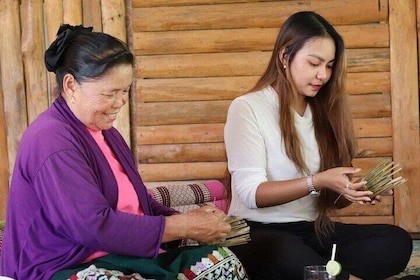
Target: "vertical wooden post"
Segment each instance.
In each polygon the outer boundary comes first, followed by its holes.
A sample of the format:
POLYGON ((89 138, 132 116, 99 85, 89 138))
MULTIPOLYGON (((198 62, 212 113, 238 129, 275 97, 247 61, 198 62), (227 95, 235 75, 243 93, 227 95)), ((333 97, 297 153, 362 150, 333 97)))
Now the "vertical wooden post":
POLYGON ((413 210, 418 208, 418 204, 420 195, 420 159, 419 118, 419 100, 418 95, 419 89, 418 82, 417 47, 416 40, 417 36, 416 19, 416 0, 410 0, 402 1, 398 0, 389 0, 390 51, 391 69, 391 85, 393 140, 393 153, 394 161, 400 163, 403 169, 402 174, 409 181, 395 190, 395 218, 396 224, 413 233, 420 233, 420 211, 413 210))
MULTIPOLYGON (((127 42, 126 17, 125 0, 109 0, 107 1, 102 1, 102 16, 103 32, 107 33, 116 37, 125 42, 127 42)), ((128 102, 122 109, 119 114, 115 126, 123 136, 125 140, 129 146, 131 145, 130 136, 130 107, 128 102)))
MULTIPOLYGON (((46 50, 50 44, 55 40, 57 31, 58 31, 59 27, 63 22, 63 7, 61 1, 51 0, 44 0, 45 29, 44 33, 46 37, 45 41, 46 43, 46 50)), ((50 72, 48 75, 49 93, 48 97, 49 97, 50 104, 57 96, 57 92, 55 92, 56 85, 55 74, 50 72)))
MULTIPOLYGON (((9 189, 9 165, 7 143, 7 129, 4 112, 2 109, 0 111, 0 159, 1 157, 0 166, 0 220, 4 220, 6 216, 7 201, 9 189)), ((0 80, 0 108, 4 107, 4 103, 3 100, 4 98, 1 79, 0 80)), ((1 74, 1 68, 0 66, 0 76, 1 74)))
POLYGON ((49 105, 47 81, 47 72, 44 65, 44 52, 45 50, 43 42, 45 41, 44 31, 43 10, 43 5, 41 0, 32 0, 30 1, 23 1, 21 6, 22 22, 22 52, 24 64, 26 91, 26 102, 31 106, 27 106, 28 118, 28 123, 31 123, 39 114, 47 109, 49 105))
POLYGON ((27 117, 25 91, 24 73, 23 68, 21 48, 21 33, 19 3, 21 1, 13 0, 2 0, 0 9, 2 13, 0 19, 0 25, 6 28, 2 28, 0 44, 0 58, 2 70, 2 82, 4 109, 4 116, 7 126, 7 147, 9 162, 9 174, 12 174, 13 168, 18 147, 23 133, 27 126, 27 117))

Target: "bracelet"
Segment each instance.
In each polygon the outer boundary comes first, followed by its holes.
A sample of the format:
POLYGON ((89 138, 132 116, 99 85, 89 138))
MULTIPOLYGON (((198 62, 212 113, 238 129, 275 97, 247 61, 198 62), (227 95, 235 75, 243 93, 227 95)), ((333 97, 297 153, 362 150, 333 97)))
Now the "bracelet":
POLYGON ((317 191, 314 186, 313 179, 313 174, 312 176, 311 174, 306 177, 308 190, 308 194, 315 196, 319 196, 320 195, 320 191, 317 191))

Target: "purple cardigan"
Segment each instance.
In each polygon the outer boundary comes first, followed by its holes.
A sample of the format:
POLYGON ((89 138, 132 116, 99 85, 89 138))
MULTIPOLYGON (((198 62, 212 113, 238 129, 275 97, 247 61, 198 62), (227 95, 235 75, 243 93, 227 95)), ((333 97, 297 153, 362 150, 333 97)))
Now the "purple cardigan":
POLYGON ((144 211, 144 217, 116 211, 118 195, 117 184, 107 160, 86 128, 74 115, 60 95, 51 107, 39 116, 28 128, 22 138, 14 167, 9 196, 1 263, 1 274, 17 279, 50 279, 55 272, 79 264, 97 249, 111 253, 143 257, 154 257, 158 254, 165 225, 164 216, 172 215, 175 211, 158 203, 148 194, 137 170, 137 165, 130 149, 116 129, 112 128, 103 132, 105 138, 123 167, 134 186, 144 211))

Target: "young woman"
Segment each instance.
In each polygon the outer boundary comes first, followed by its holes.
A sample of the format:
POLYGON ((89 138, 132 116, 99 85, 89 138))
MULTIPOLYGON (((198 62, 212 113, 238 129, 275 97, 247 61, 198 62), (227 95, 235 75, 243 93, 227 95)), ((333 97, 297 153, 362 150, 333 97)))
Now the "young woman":
POLYGON ((346 71, 345 66, 345 47, 342 38, 326 20, 315 12, 297 12, 286 20, 278 35, 268 67, 255 86, 246 94, 235 99, 229 108, 225 130, 225 139, 228 161, 228 167, 232 177, 232 200, 229 214, 245 217, 251 227, 251 243, 231 248, 240 257, 252 279, 303 279, 303 266, 326 264, 331 255, 332 244, 337 243, 337 259, 344 269, 336 279, 382 279, 401 272, 405 267, 411 254, 412 244, 409 234, 401 228, 390 225, 361 225, 334 223, 328 219, 328 210, 344 207, 354 203, 377 203, 381 197, 370 198, 371 192, 362 190, 365 182, 352 180, 352 175, 361 170, 351 166, 356 151, 352 125, 345 92, 346 71))

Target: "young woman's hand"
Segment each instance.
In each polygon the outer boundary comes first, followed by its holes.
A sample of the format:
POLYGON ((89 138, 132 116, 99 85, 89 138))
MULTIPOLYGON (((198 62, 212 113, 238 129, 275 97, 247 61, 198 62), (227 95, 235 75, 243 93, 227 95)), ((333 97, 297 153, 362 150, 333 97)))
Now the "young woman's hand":
POLYGON ((370 203, 373 201, 371 197, 372 193, 371 191, 365 190, 366 181, 361 180, 355 181, 351 181, 347 175, 354 174, 360 172, 361 168, 345 167, 338 167, 336 168, 332 168, 314 175, 314 186, 321 186, 321 188, 328 188, 340 195, 338 197, 344 197, 349 201, 353 203, 360 203, 358 204, 370 203))

